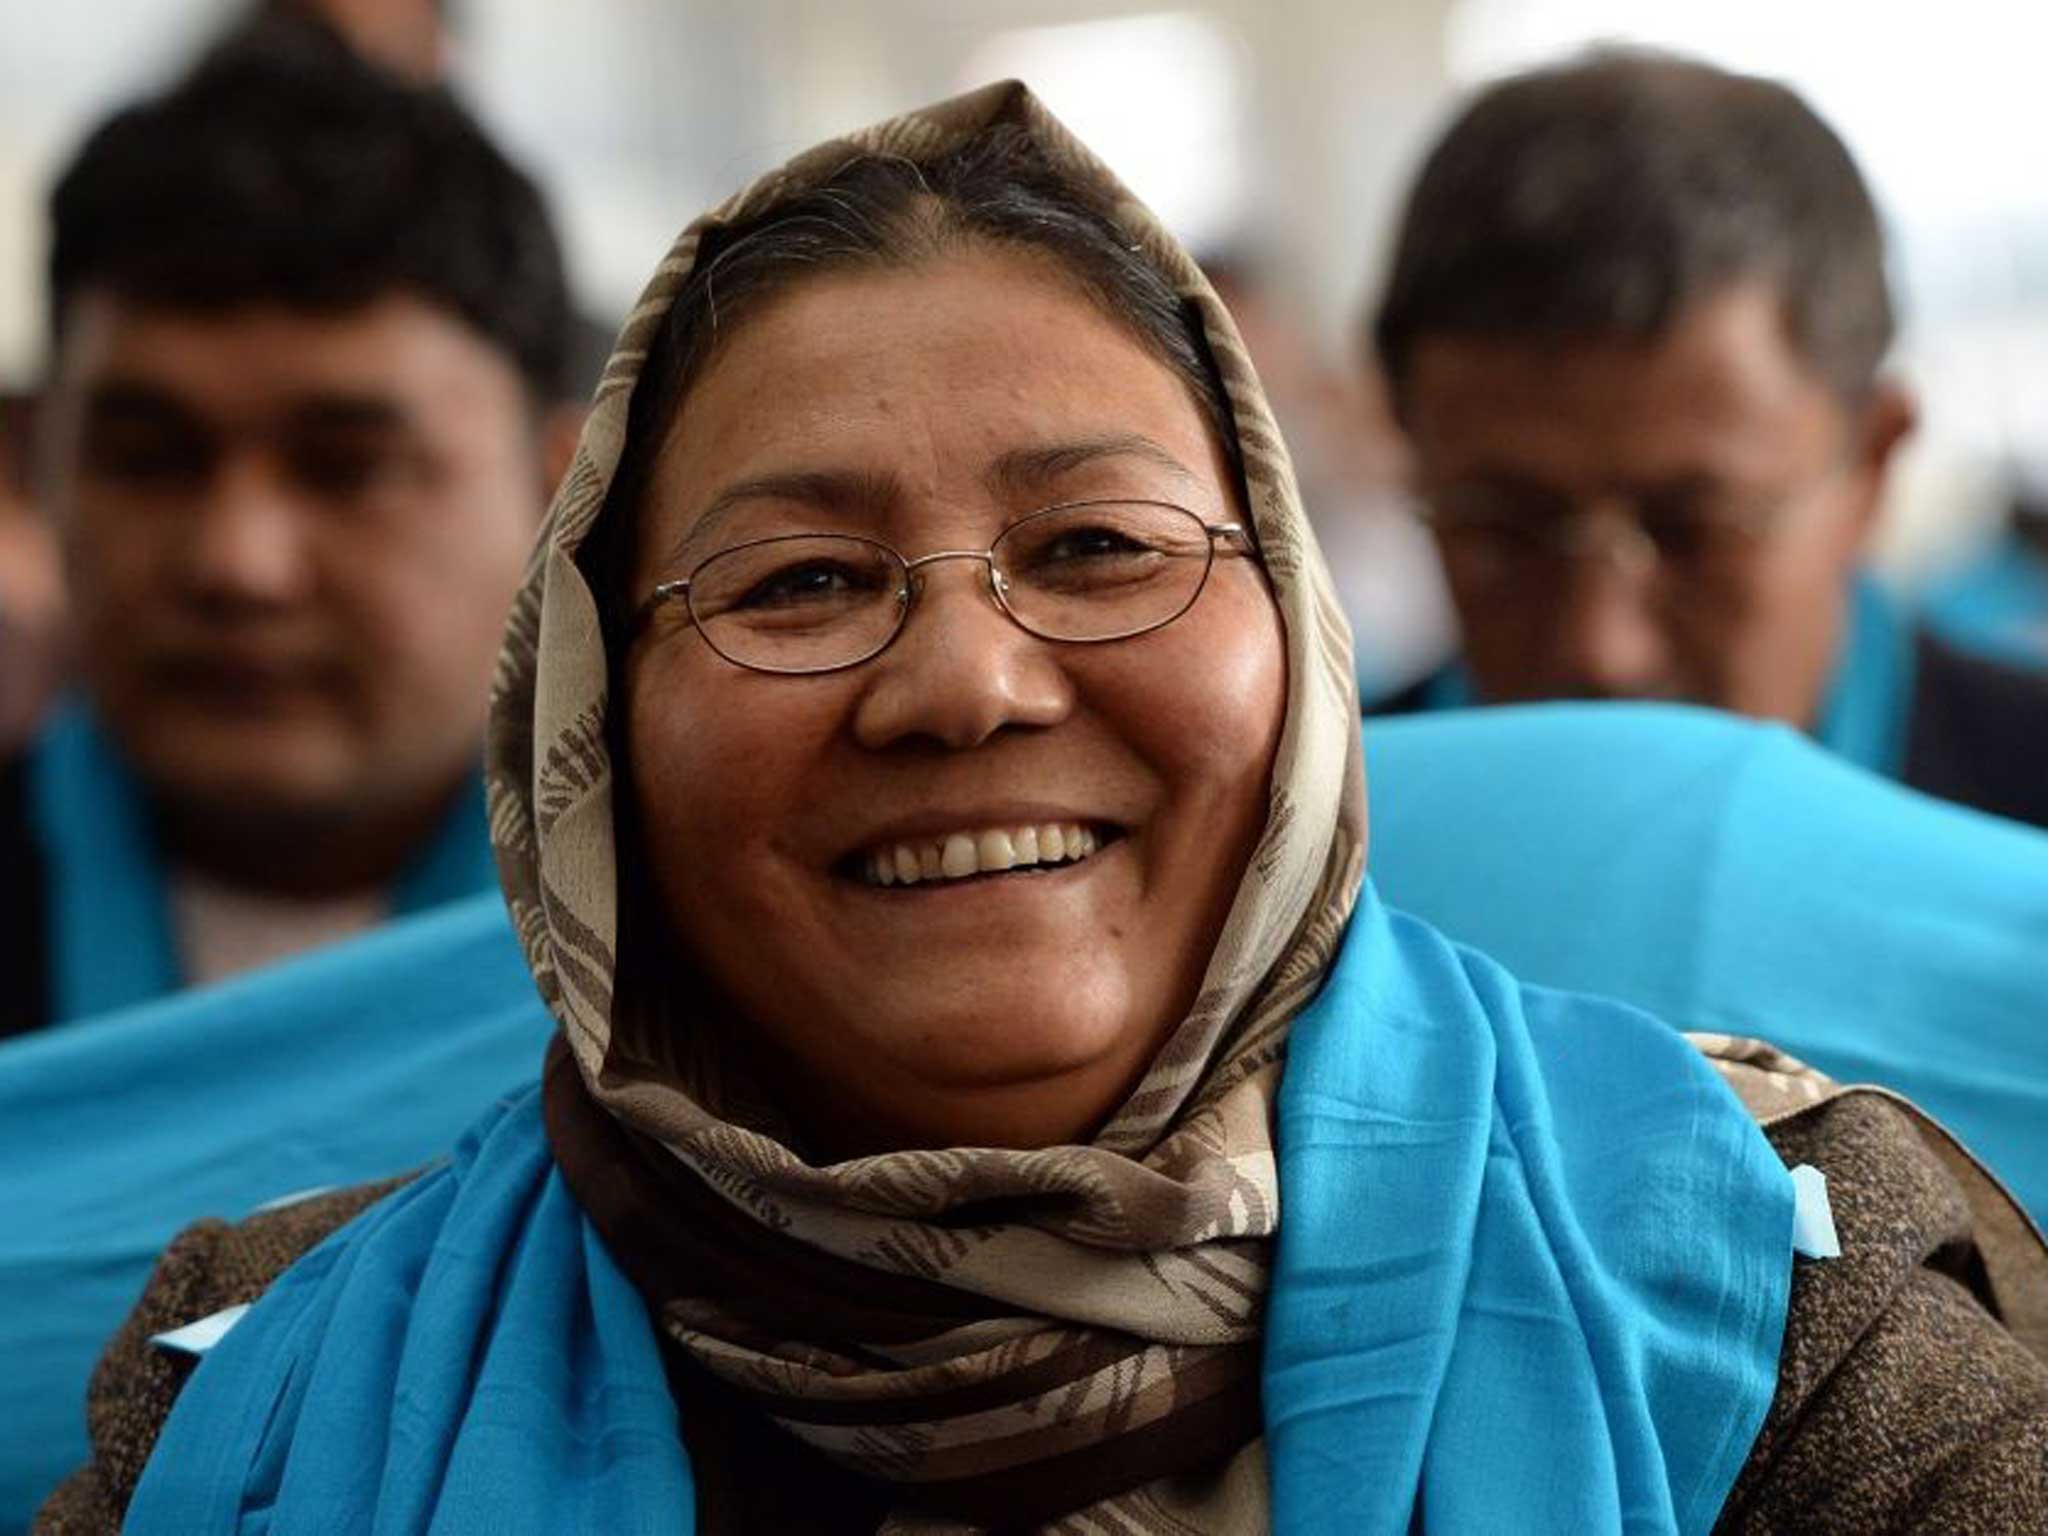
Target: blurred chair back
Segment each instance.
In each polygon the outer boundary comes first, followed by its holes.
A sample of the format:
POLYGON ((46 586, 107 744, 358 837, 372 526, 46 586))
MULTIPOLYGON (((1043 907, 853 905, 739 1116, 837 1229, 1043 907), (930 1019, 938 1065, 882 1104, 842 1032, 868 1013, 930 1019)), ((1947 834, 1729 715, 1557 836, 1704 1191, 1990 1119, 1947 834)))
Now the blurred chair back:
POLYGON ((1878 1083, 1908 1095, 1983 1158, 2040 1223, 2048 1213, 2048 834, 1914 794, 1844 763, 1790 730, 1695 708, 1605 704, 1518 707, 1369 722, 1366 731, 1371 812, 1369 866, 1382 896, 1501 961, 1529 982, 1619 996, 1683 1028, 1763 1037, 1843 1081, 1878 1083))
POLYGON ((205 1216, 238 1220, 266 1202, 406 1171, 441 1155, 496 1098, 535 1079, 552 1025, 514 940, 499 896, 465 901, 291 963, 97 1020, 90 1027, 42 1032, 0 1047, 0 1180, 6 1209, 0 1239, 0 1533, 21 1528, 52 1486, 88 1457, 83 1404, 90 1367, 139 1294, 159 1251, 180 1228, 205 1216))

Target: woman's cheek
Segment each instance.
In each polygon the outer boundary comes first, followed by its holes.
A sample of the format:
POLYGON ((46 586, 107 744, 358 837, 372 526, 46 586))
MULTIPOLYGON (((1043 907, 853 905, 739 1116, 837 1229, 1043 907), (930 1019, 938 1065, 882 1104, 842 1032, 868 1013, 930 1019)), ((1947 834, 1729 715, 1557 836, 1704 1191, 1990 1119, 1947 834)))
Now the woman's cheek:
POLYGON ((1140 696, 1155 701, 1156 732, 1164 747, 1178 756, 1186 753, 1234 783, 1249 779, 1263 786, 1284 722, 1287 672, 1282 624, 1262 582, 1247 578, 1240 590, 1220 589, 1203 594, 1202 605, 1221 598, 1199 624, 1193 612, 1163 634, 1183 642, 1139 687, 1140 696))

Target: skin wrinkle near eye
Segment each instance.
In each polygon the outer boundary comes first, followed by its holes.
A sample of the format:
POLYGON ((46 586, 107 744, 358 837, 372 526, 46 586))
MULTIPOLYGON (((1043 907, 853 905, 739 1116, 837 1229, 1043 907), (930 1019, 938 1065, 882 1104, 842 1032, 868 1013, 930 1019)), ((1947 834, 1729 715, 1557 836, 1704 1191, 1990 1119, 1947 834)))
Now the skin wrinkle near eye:
MULTIPOLYGON (((881 524, 903 500, 902 484, 891 474, 820 471, 750 477, 722 490, 674 544, 657 569, 663 572, 686 572, 717 551, 712 536, 749 502, 794 500, 834 515, 850 509, 881 524)), ((981 476, 992 496, 1003 503, 1046 493, 1061 479, 1084 468, 1119 458, 1135 459, 1169 473, 1187 487, 1202 490, 1205 483, 1167 449, 1138 433, 1115 433, 1101 437, 1006 451, 981 476)))

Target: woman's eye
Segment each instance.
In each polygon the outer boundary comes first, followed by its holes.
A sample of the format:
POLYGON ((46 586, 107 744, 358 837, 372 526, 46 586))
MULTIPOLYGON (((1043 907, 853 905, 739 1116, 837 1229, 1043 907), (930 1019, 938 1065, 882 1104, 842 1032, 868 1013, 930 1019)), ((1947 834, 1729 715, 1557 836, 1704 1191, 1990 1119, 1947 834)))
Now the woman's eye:
POLYGON ((1051 563, 1145 553, 1148 546, 1122 530, 1103 527, 1064 530, 1033 552, 1033 563, 1051 563))
POLYGON ((813 562, 777 571, 755 582, 730 605, 735 609, 754 610, 843 601, 870 594, 874 584, 844 566, 813 562))

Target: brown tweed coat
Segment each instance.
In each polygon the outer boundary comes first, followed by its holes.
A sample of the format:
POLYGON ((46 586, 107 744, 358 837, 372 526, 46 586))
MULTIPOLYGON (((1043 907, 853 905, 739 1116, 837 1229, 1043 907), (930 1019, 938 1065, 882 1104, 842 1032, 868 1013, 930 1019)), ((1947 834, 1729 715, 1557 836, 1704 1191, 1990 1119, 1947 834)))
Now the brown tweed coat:
MULTIPOLYGON (((1808 1162, 1825 1172, 1843 1255, 1834 1261, 1796 1261, 1776 1401, 1716 1527, 1719 1532, 1858 1536, 1909 1531, 1961 1536, 2037 1536, 2048 1531, 2048 1261, 2026 1219, 1934 1129, 1889 1095, 1861 1089, 1823 1097, 1816 1078, 1783 1058, 1730 1043, 1705 1045, 1789 1166, 1808 1162)), ((191 1363, 151 1347, 148 1337, 255 1297, 296 1258, 402 1180, 317 1197, 234 1225, 204 1221, 177 1237, 93 1376, 87 1407, 94 1457, 51 1496, 34 1529, 43 1536, 114 1532, 191 1363)))

